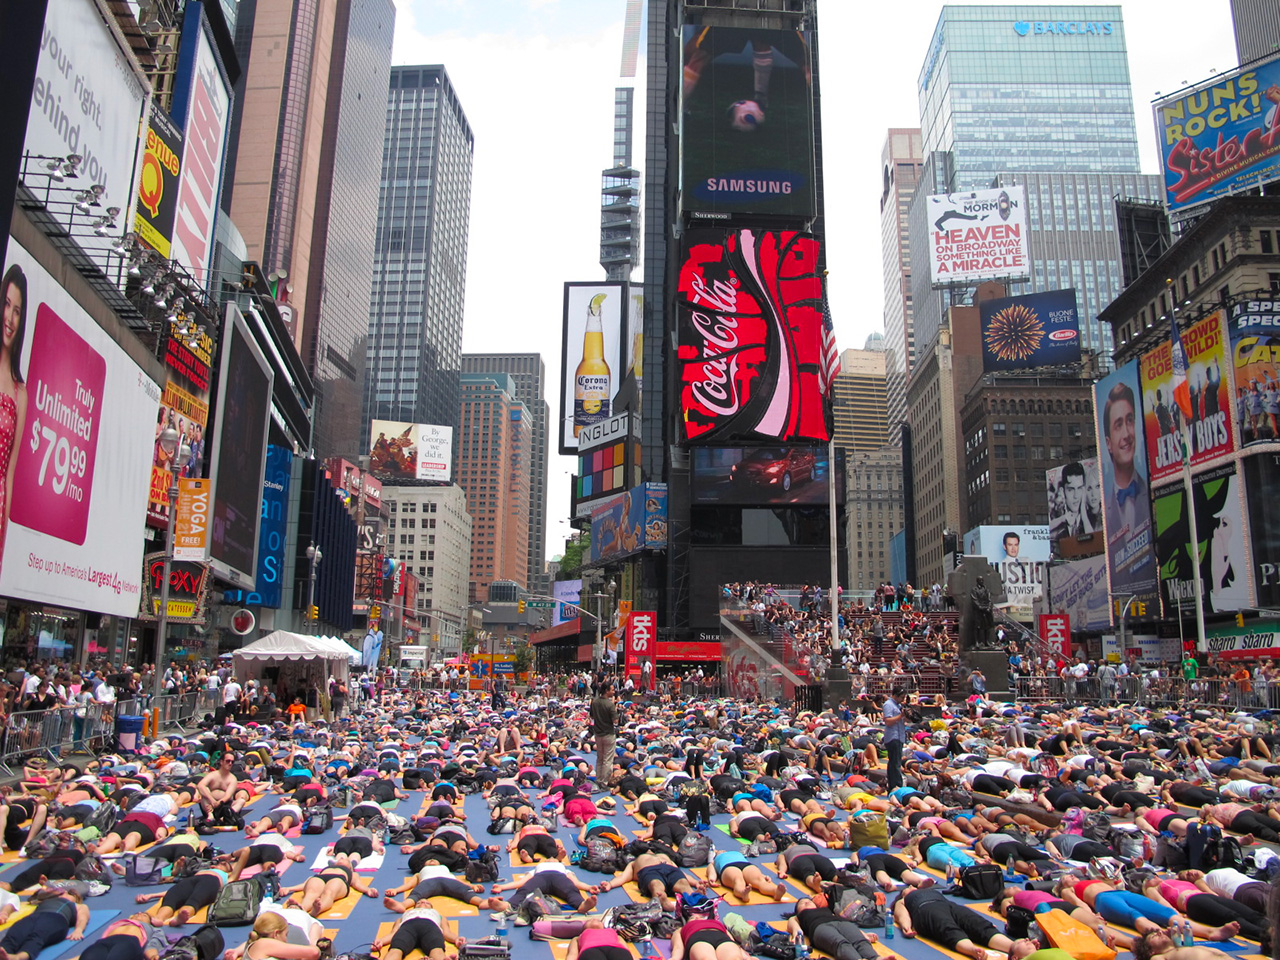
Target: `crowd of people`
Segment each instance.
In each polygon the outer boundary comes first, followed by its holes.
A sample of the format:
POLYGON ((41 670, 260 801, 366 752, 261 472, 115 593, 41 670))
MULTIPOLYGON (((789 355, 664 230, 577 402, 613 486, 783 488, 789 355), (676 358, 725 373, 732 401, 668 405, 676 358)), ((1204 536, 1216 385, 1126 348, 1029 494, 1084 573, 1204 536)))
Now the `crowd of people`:
MULTIPOLYGON (((105 750, 27 766, 18 782, 0 791, 0 960, 144 960, 311 960, 363 949, 385 959, 509 956, 512 927, 527 926, 532 940, 562 940, 577 960, 622 960, 632 949, 677 960, 742 960, 748 953, 790 960, 801 943, 838 960, 892 956, 895 934, 978 960, 1101 960, 1114 950, 1186 960, 1268 951, 1271 945, 1270 880, 1280 874, 1280 733, 1267 715, 1214 707, 1192 710, 1088 699, 999 702, 975 692, 966 697, 863 695, 813 713, 778 703, 691 696, 691 687, 628 692, 618 674, 583 671, 554 687, 540 679, 503 693, 398 684, 390 673, 353 683, 343 710, 330 683, 325 714, 307 710, 304 691, 274 690, 211 664, 188 672, 220 694, 200 730, 152 739, 137 755, 105 750), (247 712, 246 691, 255 690, 302 709, 247 712)), ((873 629, 877 613, 849 613, 850 636, 873 629)), ((60 682, 59 673, 32 669, 20 686, 60 682)), ((533 941, 518 954, 552 956, 533 941)))

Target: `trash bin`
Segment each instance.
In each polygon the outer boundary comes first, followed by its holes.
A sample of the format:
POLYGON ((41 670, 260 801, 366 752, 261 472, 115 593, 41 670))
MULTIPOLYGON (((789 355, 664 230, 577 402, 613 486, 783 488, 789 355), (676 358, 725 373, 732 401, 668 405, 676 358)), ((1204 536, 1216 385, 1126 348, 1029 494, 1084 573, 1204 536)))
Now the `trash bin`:
POLYGON ((139 742, 144 726, 145 720, 144 716, 130 715, 119 715, 116 720, 115 729, 116 749, 123 753, 136 753, 140 746, 139 742))

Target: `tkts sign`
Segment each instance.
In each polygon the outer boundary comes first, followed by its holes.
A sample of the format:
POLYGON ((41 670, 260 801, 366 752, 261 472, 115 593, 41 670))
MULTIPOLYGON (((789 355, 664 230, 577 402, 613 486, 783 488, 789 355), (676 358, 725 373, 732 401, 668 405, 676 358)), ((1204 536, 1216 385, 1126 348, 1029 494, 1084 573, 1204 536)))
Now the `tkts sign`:
POLYGON ((727 234, 708 231, 689 233, 679 280, 680 325, 678 355, 685 440, 701 442, 732 442, 750 440, 828 440, 819 376, 823 338, 818 240, 800 233, 741 230, 727 234))

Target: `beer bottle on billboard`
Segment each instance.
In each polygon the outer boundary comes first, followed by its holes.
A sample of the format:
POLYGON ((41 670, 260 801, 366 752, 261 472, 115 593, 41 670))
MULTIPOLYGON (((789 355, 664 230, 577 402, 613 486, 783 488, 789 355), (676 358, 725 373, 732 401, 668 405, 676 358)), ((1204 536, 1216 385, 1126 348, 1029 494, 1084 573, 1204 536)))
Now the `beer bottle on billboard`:
POLYGON ((598 294, 590 301, 583 342, 582 359, 575 371, 573 432, 576 439, 584 427, 608 418, 610 414, 611 371, 604 357, 604 340, 602 327, 601 308, 608 294, 598 294))

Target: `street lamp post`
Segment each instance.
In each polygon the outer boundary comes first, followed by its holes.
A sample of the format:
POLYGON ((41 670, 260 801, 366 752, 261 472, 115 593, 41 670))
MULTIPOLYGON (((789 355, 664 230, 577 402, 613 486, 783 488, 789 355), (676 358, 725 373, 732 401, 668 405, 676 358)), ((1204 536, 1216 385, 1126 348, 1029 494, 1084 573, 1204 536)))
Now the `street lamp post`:
POLYGON ((190 446, 174 427, 167 425, 158 438, 159 445, 170 461, 170 487, 168 493, 169 513, 163 567, 163 577, 157 623, 156 659, 154 685, 154 696, 157 700, 162 695, 163 683, 162 665, 167 631, 167 618, 178 488, 179 471, 190 461, 192 451, 190 446))
POLYGON ((316 630, 314 598, 317 568, 322 559, 322 551, 314 542, 309 544, 306 550, 306 555, 310 564, 307 618, 311 625, 313 634, 316 630))
POLYGON ((616 581, 611 578, 607 585, 602 585, 607 592, 591 594, 591 597, 597 600, 596 623, 596 640, 594 652, 594 669, 599 669, 602 664, 604 654, 603 633, 603 601, 607 598, 611 598, 617 587, 616 581))

